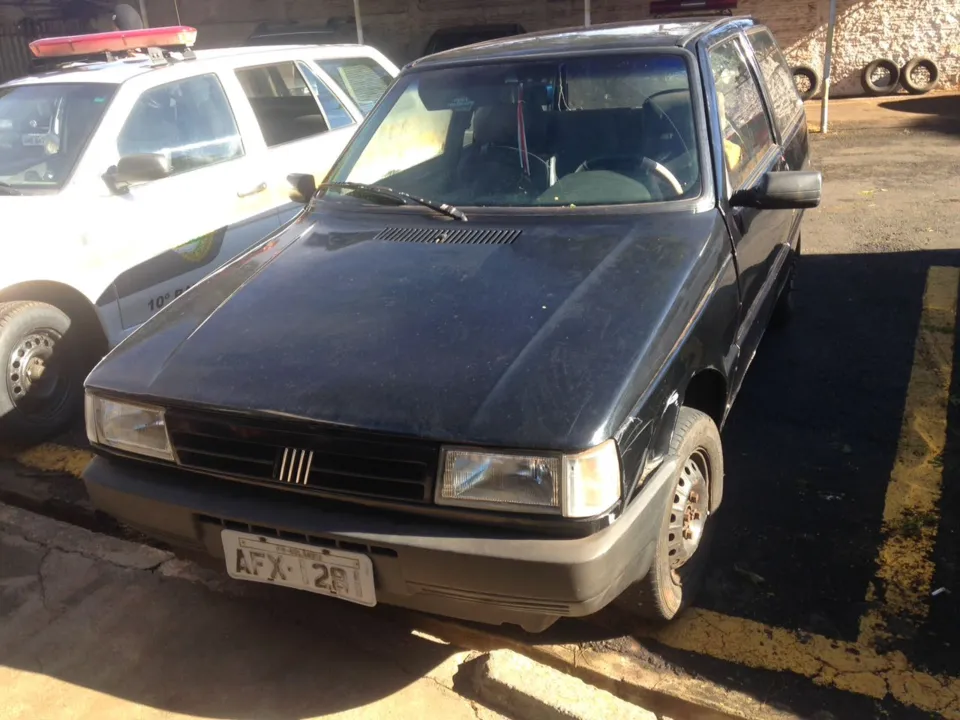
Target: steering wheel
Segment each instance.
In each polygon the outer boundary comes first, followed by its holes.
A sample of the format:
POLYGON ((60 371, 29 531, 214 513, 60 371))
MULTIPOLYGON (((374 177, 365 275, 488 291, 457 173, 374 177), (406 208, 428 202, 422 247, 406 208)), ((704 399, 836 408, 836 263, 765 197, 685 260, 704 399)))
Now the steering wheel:
MULTIPOLYGON (((519 177, 517 189, 527 195, 539 195, 545 188, 535 187, 532 177, 523 173, 520 168, 519 160, 521 152, 518 148, 504 145, 489 144, 484 146, 481 152, 496 151, 497 155, 497 162, 503 161, 516 168, 519 173, 519 177)), ((536 160, 545 170, 543 175, 549 184, 551 176, 550 164, 541 157, 528 151, 527 155, 531 162, 531 170, 536 160)))
MULTIPOLYGON (((513 154, 519 160, 521 153, 519 148, 503 145, 495 145, 491 144, 484 147, 484 150, 492 150, 508 152, 513 154)), ((527 153, 528 157, 541 163, 549 175, 549 164, 546 160, 535 154, 528 151, 527 153)))
POLYGON ((684 191, 680 183, 672 172, 661 164, 647 157, 627 155, 613 155, 594 158, 585 161, 576 168, 576 173, 594 170, 607 170, 627 175, 642 171, 648 174, 656 175, 672 188, 677 196, 682 196, 684 191))

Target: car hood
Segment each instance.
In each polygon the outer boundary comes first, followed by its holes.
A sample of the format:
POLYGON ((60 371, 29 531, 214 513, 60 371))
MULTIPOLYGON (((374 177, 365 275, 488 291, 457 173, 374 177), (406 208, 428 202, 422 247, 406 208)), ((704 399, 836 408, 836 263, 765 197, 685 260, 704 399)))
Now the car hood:
MULTIPOLYGON (((398 242, 375 239, 385 224, 370 222, 382 213, 306 213, 259 249, 229 265, 180 298, 115 349, 88 378, 88 387, 157 400, 166 405, 211 407, 251 414, 298 418, 451 442, 551 449, 584 448, 612 435, 674 347, 718 265, 704 256, 726 252, 717 212, 669 212, 608 220, 601 215, 503 225, 522 232, 510 244, 463 244, 434 242, 398 242)), ((484 228, 480 222, 445 224, 420 216, 420 225, 437 231, 484 228)))

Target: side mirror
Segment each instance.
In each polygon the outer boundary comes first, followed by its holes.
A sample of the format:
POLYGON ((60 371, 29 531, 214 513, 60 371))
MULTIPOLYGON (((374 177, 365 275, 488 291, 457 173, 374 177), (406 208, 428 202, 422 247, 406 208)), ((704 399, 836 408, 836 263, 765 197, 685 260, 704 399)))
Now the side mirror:
POLYGON ((287 179, 292 187, 289 196, 291 200, 298 203, 305 204, 313 198, 317 191, 316 180, 312 174, 303 174, 298 173, 288 175, 287 179))
POLYGON ((822 194, 822 174, 817 171, 775 171, 764 174, 756 186, 737 191, 729 200, 732 207, 746 207, 758 209, 801 209, 817 207, 820 203, 822 194))
POLYGON ((122 156, 117 165, 112 167, 104 174, 103 178, 113 192, 121 194, 127 191, 132 184, 152 181, 161 179, 170 175, 172 171, 171 160, 169 155, 157 153, 146 153, 122 156))

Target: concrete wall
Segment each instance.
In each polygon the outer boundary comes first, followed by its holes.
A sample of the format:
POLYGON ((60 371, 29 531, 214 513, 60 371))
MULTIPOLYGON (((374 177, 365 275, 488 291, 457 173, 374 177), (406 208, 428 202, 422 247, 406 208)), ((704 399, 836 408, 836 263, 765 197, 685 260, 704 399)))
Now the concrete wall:
MULTIPOLYGON (((957 87, 960 83, 960 0, 838 0, 833 62, 833 90, 838 95, 861 94, 860 77, 865 65, 879 57, 891 59, 901 66, 913 57, 924 56, 935 60, 941 68, 941 87, 957 87)), ((830 0, 741 0, 738 12, 749 14, 767 23, 774 31, 792 63, 812 65, 821 75, 830 0)))
MULTIPOLYGON (((838 0, 838 24, 835 42, 833 91, 838 95, 860 94, 860 70, 877 56, 891 58, 900 64, 919 55, 933 58, 942 66, 941 86, 960 86, 960 0, 838 0)), ((521 22, 529 31, 583 24, 583 0, 484 0, 360 0, 366 42, 378 47, 400 65, 418 56, 432 31, 443 26, 478 23, 521 22)), ((180 0, 180 20, 200 28, 201 48, 241 43, 260 20, 324 21, 328 18, 353 16, 353 0, 180 0)), ((829 0, 740 0, 739 14, 750 14, 771 26, 793 63, 809 64, 821 72, 829 0)), ((592 0, 593 23, 640 19, 650 16, 648 0, 592 0)), ((151 25, 176 23, 173 0, 148 0, 147 6, 151 25)))

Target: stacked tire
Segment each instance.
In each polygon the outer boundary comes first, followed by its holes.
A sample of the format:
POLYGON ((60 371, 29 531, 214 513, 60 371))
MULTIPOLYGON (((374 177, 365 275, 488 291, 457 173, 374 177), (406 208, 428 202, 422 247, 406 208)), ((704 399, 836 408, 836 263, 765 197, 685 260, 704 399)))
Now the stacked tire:
POLYGON ((864 90, 868 95, 877 96, 891 94, 895 92, 900 80, 900 69, 893 61, 883 58, 879 58, 872 61, 865 66, 861 76, 861 83, 864 90))
POLYGON ((936 62, 929 58, 920 57, 909 60, 901 69, 900 80, 902 86, 911 94, 920 95, 927 93, 935 87, 939 80, 940 70, 936 62))
POLYGON ((864 90, 868 95, 879 96, 896 93, 897 86, 901 86, 911 94, 920 95, 927 93, 935 87, 939 79, 939 68, 936 62, 929 58, 919 57, 909 61, 901 68, 891 60, 883 58, 875 59, 864 68, 861 77, 861 83, 864 90))
POLYGON ((821 78, 815 69, 808 65, 798 65, 791 68, 794 82, 801 99, 805 101, 814 97, 820 89, 821 78))

